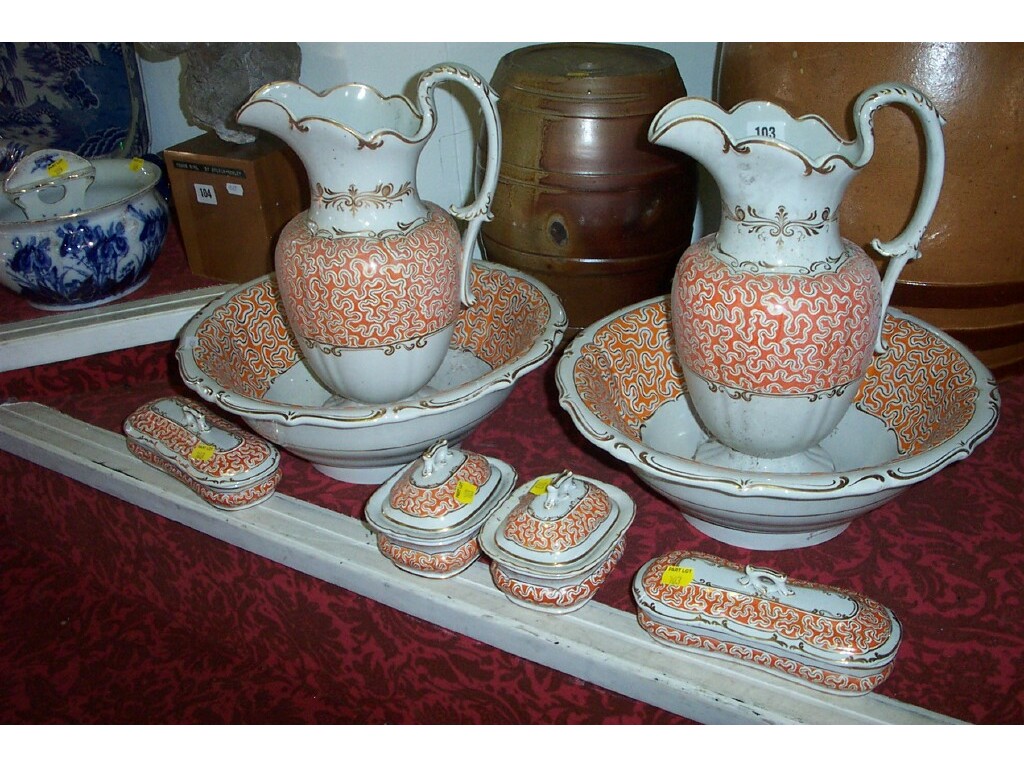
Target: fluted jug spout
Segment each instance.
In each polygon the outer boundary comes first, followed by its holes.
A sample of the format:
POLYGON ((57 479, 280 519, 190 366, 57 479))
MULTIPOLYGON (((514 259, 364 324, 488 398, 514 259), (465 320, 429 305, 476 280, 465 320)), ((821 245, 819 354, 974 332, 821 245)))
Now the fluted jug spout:
POLYGON ((239 124, 259 128, 281 139, 297 154, 306 171, 312 196, 308 217, 311 228, 333 235, 357 235, 372 231, 399 230, 426 218, 426 209, 417 194, 414 181, 419 154, 433 129, 403 96, 386 97, 367 85, 347 84, 319 93, 298 82, 282 81, 263 86, 255 92, 236 114, 239 124), (382 182, 380 170, 383 164, 394 170, 390 178, 382 182))

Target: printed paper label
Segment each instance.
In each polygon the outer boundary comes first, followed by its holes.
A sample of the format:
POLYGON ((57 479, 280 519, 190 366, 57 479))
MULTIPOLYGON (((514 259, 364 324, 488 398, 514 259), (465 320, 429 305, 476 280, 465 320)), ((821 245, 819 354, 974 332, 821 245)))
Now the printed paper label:
POLYGON ((61 157, 48 165, 47 168, 47 172, 48 176, 53 177, 61 176, 68 171, 69 165, 66 158, 61 157))
POLYGON ((479 486, 465 480, 461 480, 457 482, 454 495, 455 499, 461 504, 470 504, 474 499, 479 486))
POLYGON ((215 190, 212 185, 202 184, 194 184, 196 194, 196 198, 199 203, 213 205, 217 205, 217 199, 215 190))
POLYGON ((537 479, 530 489, 531 494, 539 496, 545 493, 552 482, 552 477, 543 477, 538 479, 537 479))
POLYGON ((684 587, 691 583, 694 577, 694 572, 692 568, 680 566, 670 566, 665 569, 660 581, 664 585, 684 587))
POLYGON ((773 139, 781 141, 785 141, 786 127, 786 123, 782 121, 767 121, 763 122, 749 122, 747 125, 747 135, 753 137, 764 139, 773 139))
POLYGON ((195 445, 190 454, 190 458, 194 460, 203 462, 208 461, 213 457, 216 451, 215 446, 200 442, 195 445))

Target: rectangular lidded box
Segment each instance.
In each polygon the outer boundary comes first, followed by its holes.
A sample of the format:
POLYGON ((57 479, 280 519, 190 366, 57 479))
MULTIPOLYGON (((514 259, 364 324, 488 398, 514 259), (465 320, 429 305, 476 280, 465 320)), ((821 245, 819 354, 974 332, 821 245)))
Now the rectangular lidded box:
POLYGON ((655 640, 668 646, 723 657, 754 666, 814 688, 842 695, 864 695, 888 678, 902 638, 902 629, 893 612, 872 599, 851 591, 786 578, 773 570, 751 566, 743 567, 723 559, 701 553, 682 551, 669 553, 646 563, 636 575, 632 586, 640 624, 655 640))
POLYGON ((230 511, 241 509, 260 503, 273 494, 281 475, 279 451, 274 446, 186 398, 173 397, 157 399, 138 408, 123 422, 128 449, 139 458, 181 481, 211 505, 230 511))

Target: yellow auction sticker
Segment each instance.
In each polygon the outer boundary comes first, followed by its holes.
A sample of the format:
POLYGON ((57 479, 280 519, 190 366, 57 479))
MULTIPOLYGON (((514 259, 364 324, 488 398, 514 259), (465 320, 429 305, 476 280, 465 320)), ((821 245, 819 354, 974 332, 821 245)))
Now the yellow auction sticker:
POLYGON ((203 462, 208 461, 213 457, 216 451, 215 446, 200 442, 195 445, 190 454, 190 458, 194 460, 203 462))
POLYGON ((674 586, 686 586, 691 583, 694 577, 694 572, 692 568, 680 566, 668 566, 662 575, 660 584, 674 586))
POLYGON ((468 504, 473 501, 478 490, 478 486, 468 481, 463 480, 459 480, 456 485, 454 496, 456 500, 461 504, 468 504))
POLYGON ((542 477, 537 479, 531 487, 529 493, 539 496, 544 494, 552 482, 552 477, 542 477))
POLYGON ((69 165, 66 158, 61 157, 51 163, 47 167, 47 174, 51 177, 57 177, 63 175, 68 171, 69 165))

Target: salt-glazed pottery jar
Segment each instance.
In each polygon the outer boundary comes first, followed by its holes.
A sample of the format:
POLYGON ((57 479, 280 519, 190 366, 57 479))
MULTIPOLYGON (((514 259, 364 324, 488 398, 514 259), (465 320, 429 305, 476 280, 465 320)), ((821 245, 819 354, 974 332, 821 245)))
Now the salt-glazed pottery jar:
POLYGON ((480 552, 476 536, 488 515, 509 495, 517 480, 517 473, 506 462, 449 446, 446 440, 440 440, 407 467, 394 475, 372 495, 365 508, 366 521, 376 535, 377 545, 382 554, 404 571, 429 578, 448 578, 462 572, 478 559, 480 552))
POLYGON ((791 579, 773 570, 748 565, 744 567, 714 556, 690 551, 674 551, 651 560, 638 571, 632 586, 640 625, 656 640, 671 647, 728 658, 823 691, 845 695, 864 695, 888 678, 902 639, 902 625, 888 608, 865 596, 850 591, 791 579))
POLYGON ((203 406, 185 398, 172 397, 155 400, 140 407, 125 420, 123 427, 128 448, 136 456, 185 484, 211 505, 229 511, 240 510, 263 502, 274 493, 281 476, 278 450, 269 443, 215 414, 203 406))
POLYGON ((943 121, 924 94, 902 83, 884 83, 863 92, 853 106, 858 138, 845 142, 817 116, 793 117, 780 107, 764 101, 745 102, 728 112, 706 99, 688 98, 671 102, 655 117, 649 132, 650 141, 691 155, 706 167, 718 185, 723 202, 720 230, 689 247, 677 266, 672 289, 672 328, 693 406, 714 438, 699 449, 697 458, 713 465, 784 471, 832 471, 833 462, 817 444, 833 430, 850 405, 875 351, 880 350, 880 328, 895 281, 907 260, 919 258, 921 239, 938 199, 944 168, 943 121), (883 282, 863 249, 840 236, 837 214, 845 189, 873 155, 872 114, 889 104, 907 107, 920 119, 925 140, 926 162, 919 202, 905 230, 889 243, 873 242, 874 250, 891 259, 883 282))
POLYGON ((163 245, 167 230, 168 206, 156 188, 161 176, 159 167, 140 158, 88 160, 68 151, 45 149, 28 154, 13 167, 5 179, 0 204, 0 282, 38 308, 53 311, 78 309, 100 305, 119 299, 144 284, 163 245))
POLYGON ((306 362, 327 388, 338 395, 364 403, 389 403, 408 397, 424 386, 442 364, 460 307, 474 302, 468 282, 469 265, 479 228, 489 214, 500 154, 500 128, 492 90, 478 74, 458 64, 440 64, 419 75, 416 108, 402 96, 384 96, 366 85, 349 83, 319 94, 296 82, 275 82, 258 89, 237 114, 239 124, 261 128, 281 138, 296 152, 307 172, 311 193, 310 208, 285 225, 275 250, 275 268, 290 329, 300 343, 306 362), (419 197, 416 184, 417 161, 437 122, 432 90, 446 80, 464 85, 482 106, 487 149, 486 167, 475 199, 468 206, 451 208, 451 214, 469 223, 462 237, 452 215, 419 197))
POLYGON ((558 475, 545 475, 519 487, 485 522, 479 538, 480 546, 491 559, 491 574, 495 584, 513 603, 544 612, 559 614, 575 611, 590 601, 623 554, 625 534, 635 515, 635 504, 629 496, 614 486, 574 474, 567 470, 558 475))

